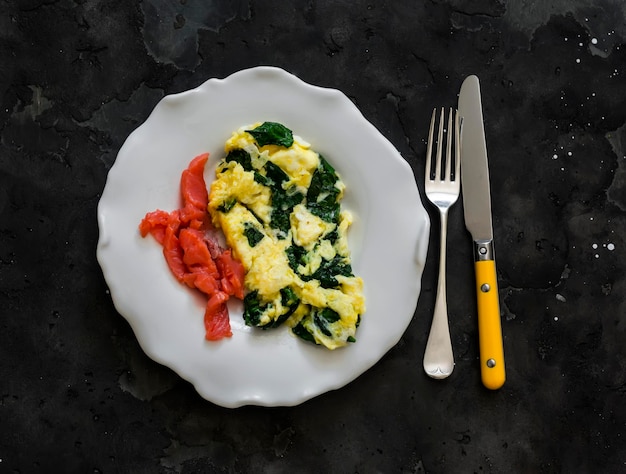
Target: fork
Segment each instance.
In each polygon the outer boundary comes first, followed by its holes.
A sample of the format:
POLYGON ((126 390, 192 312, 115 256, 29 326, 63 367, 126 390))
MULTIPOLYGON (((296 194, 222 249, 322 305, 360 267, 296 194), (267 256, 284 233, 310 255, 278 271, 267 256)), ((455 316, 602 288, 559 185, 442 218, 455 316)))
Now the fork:
POLYGON ((444 135, 445 113, 442 107, 439 122, 434 169, 432 161, 433 135, 436 121, 437 109, 433 110, 429 133, 426 160, 425 185, 425 193, 428 199, 439 210, 441 227, 440 238, 439 271, 436 300, 432 322, 424 356, 423 364, 425 372, 432 378, 441 379, 448 377, 452 373, 454 366, 454 358, 449 328, 446 295, 446 258, 447 224, 448 210, 458 199, 460 192, 460 129, 458 112, 450 109, 447 125, 446 136, 446 153, 445 160, 442 159, 442 152, 444 135), (454 157, 452 151, 452 144, 454 140, 454 157))

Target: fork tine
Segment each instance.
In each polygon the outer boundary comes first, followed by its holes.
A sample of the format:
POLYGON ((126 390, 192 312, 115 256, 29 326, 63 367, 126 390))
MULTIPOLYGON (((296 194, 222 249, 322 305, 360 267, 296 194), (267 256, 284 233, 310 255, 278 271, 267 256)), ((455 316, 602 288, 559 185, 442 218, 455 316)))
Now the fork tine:
POLYGON ((436 180, 441 180, 442 149, 443 137, 445 114, 445 110, 442 106, 441 115, 439 123, 438 135, 436 156, 435 177, 436 180))
POLYGON ((455 175, 454 173, 455 180, 460 180, 460 164, 461 160, 460 145, 460 126, 459 115, 458 110, 456 110, 455 117, 455 134, 454 132, 455 138, 455 175))
POLYGON ((450 180, 452 176, 451 177, 452 154, 452 150, 453 128, 453 111, 451 107, 449 111, 447 134, 446 155, 445 171, 444 180, 450 180))
POLYGON ((426 171, 425 169, 426 179, 428 180, 432 179, 432 163, 431 159, 432 155, 433 139, 434 126, 436 117, 436 108, 434 108, 432 116, 430 126, 427 146, 426 163, 426 171))

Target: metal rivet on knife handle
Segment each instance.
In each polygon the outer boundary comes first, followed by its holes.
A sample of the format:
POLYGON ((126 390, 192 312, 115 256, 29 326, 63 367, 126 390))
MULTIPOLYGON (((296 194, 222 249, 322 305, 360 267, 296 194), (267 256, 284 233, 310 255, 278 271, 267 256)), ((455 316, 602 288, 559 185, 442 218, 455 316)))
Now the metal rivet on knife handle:
POLYGON ((491 288, 489 284, 487 283, 485 283, 481 285, 481 291, 485 293, 489 291, 490 291, 491 288))
POLYGON ((493 241, 476 241, 474 248, 474 257, 476 262, 477 261, 494 260, 494 256, 493 241))
POLYGON ((492 368, 494 368, 496 365, 496 361, 493 359, 488 359, 486 363, 487 367, 492 368))

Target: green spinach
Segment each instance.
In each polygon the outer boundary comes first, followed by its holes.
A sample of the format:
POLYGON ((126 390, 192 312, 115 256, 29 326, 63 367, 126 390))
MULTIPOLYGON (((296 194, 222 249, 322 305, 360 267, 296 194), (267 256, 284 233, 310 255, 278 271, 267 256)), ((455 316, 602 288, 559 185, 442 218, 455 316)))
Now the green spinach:
POLYGON ((324 288, 336 288, 339 284, 336 278, 337 275, 347 276, 348 277, 353 276, 351 265, 345 261, 345 257, 337 255, 331 260, 323 259, 318 269, 314 273, 309 276, 302 276, 302 279, 306 281, 313 279, 320 281, 320 285, 324 288))
POLYGON ((279 238, 285 238, 291 226, 290 219, 290 215, 294 207, 302 202, 304 196, 295 186, 285 190, 278 188, 273 189, 271 201, 272 207, 270 223, 271 227, 280 231, 279 238))
POLYGON ((250 222, 244 222, 244 230, 243 232, 247 239, 250 247, 254 247, 264 238, 264 234, 260 231, 250 222))
POLYGON ((297 336, 306 341, 311 342, 315 344, 317 344, 313 336, 307 329, 303 324, 304 323, 300 322, 292 329, 292 332, 297 336))
POLYGON ((280 123, 272 122, 264 122, 263 124, 251 130, 245 130, 252 135, 259 146, 272 145, 282 146, 288 148, 293 144, 293 135, 292 131, 280 123))
POLYGON ((299 246, 295 244, 293 244, 285 250, 290 266, 294 272, 298 273, 298 266, 306 264, 305 259, 307 252, 304 248, 299 246))
POLYGON ((265 170, 265 175, 270 181, 269 186, 274 189, 282 188, 283 183, 289 180, 289 176, 277 165, 271 161, 267 161, 264 166, 265 170))
POLYGON ((327 222, 337 223, 340 212, 340 206, 338 201, 338 197, 340 192, 336 185, 339 179, 333 167, 320 155, 320 164, 313 174, 306 196, 307 202, 307 207, 311 213, 319 217, 327 222))
POLYGON ((258 183, 264 186, 269 187, 273 184, 271 180, 257 171, 255 171, 254 174, 254 180, 258 183))
POLYGON ((266 309, 266 305, 261 305, 260 299, 258 295, 258 291, 254 291, 250 292, 244 297, 244 308, 243 317, 246 325, 251 326, 259 326, 263 314, 266 309))
POLYGON ((336 322, 340 320, 340 314, 330 308, 323 308, 319 310, 318 314, 327 321, 327 322, 332 323, 336 322))
POLYGON ((236 149, 230 151, 225 158, 225 162, 229 162, 233 161, 241 165, 245 171, 253 171, 253 165, 252 167, 251 157, 248 152, 242 149, 236 149))
POLYGON ((300 298, 296 294, 290 287, 285 287, 280 290, 281 298, 281 302, 283 306, 287 308, 287 311, 279 316, 271 325, 271 327, 278 327, 292 315, 298 307, 300 302, 300 298))
POLYGON ((332 333, 329 328, 326 319, 321 316, 320 313, 315 313, 313 317, 313 321, 320 331, 320 332, 328 337, 332 337, 332 333))
POLYGON ((228 213, 234 206, 237 202, 235 198, 231 198, 229 199, 224 201, 221 205, 217 207, 217 210, 224 213, 228 213))

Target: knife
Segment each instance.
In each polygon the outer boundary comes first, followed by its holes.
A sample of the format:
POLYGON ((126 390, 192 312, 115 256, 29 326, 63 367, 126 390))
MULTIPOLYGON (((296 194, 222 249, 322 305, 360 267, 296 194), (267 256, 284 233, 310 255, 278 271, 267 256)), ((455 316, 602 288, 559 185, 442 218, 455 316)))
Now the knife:
POLYGON ((494 251, 488 163, 484 130, 479 79, 473 75, 465 79, 460 90, 458 105, 459 114, 462 118, 461 133, 461 177, 463 193, 463 202, 465 223, 474 240, 474 263, 475 267, 481 376, 483 385, 489 389, 496 390, 504 384, 506 378, 496 268, 494 251))

